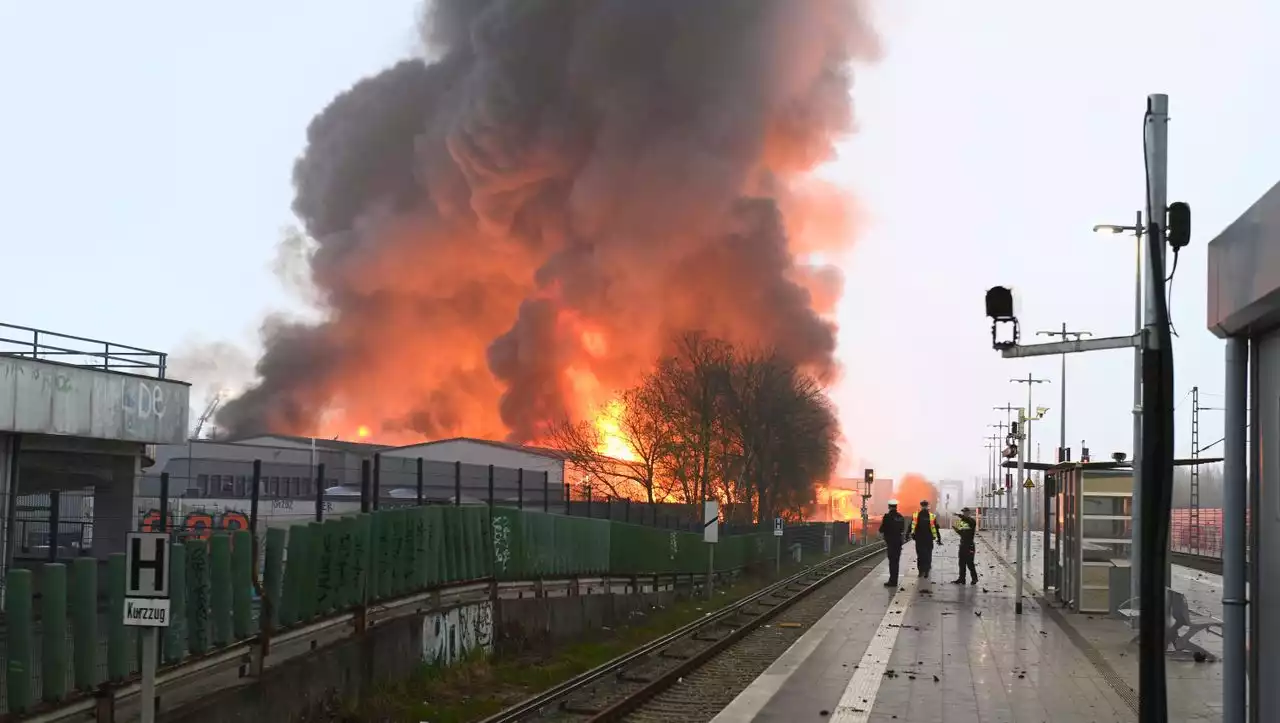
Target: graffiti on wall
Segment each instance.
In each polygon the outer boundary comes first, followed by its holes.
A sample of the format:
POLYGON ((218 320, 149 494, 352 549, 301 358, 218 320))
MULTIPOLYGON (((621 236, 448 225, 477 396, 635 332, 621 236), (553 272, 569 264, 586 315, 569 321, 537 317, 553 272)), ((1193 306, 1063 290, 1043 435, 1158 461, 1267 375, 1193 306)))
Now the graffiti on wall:
MULTIPOLYGON (((191 510, 172 510, 169 524, 170 532, 177 532, 180 538, 207 540, 214 531, 223 531, 230 532, 250 529, 248 512, 231 508, 213 509, 200 508, 191 510)), ((140 509, 139 530, 145 532, 162 532, 160 509, 140 509)))
MULTIPOLYGON (((169 503, 169 531, 184 539, 208 539, 213 532, 231 532, 250 529, 250 501, 237 499, 197 498, 179 498, 169 503)), ((314 502, 285 499, 265 499, 260 502, 259 515, 260 523, 289 522, 314 519, 315 507, 314 502)), ((152 499, 150 505, 139 504, 136 510, 139 531, 160 532, 160 511, 152 499)), ((322 513, 326 517, 358 511, 358 503, 336 502, 325 500, 322 513)))
POLYGON ((487 655, 492 651, 493 637, 492 604, 487 602, 475 603, 427 615, 423 623, 423 661, 433 665, 453 665, 478 649, 487 655))

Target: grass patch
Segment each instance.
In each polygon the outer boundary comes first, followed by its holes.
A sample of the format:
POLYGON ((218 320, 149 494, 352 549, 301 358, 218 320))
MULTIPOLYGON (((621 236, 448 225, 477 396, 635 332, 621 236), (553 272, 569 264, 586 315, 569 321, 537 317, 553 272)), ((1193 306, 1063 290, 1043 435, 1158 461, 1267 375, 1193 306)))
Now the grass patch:
MULTIPOLYGON (((382 685, 358 704, 348 704, 330 720, 345 723, 374 723, 412 721, 428 721, 432 723, 467 723, 485 718, 540 692, 609 661, 697 619, 733 603, 774 581, 773 574, 741 578, 726 587, 717 589, 711 602, 701 598, 683 600, 665 608, 655 608, 624 627, 594 631, 589 639, 560 646, 550 655, 524 655, 504 657, 475 656, 452 666, 426 666, 409 680, 382 685)), ((782 574, 787 576, 823 560, 826 556, 809 554, 804 565, 783 565, 782 574)))

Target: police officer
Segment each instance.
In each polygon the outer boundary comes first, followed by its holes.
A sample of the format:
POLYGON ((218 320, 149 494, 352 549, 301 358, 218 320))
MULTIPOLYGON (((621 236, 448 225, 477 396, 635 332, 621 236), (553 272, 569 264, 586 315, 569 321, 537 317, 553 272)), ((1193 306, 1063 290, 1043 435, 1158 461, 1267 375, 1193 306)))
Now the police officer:
POLYGON ((962 585, 966 584, 966 570, 970 575, 971 579, 968 584, 976 584, 978 577, 975 565, 976 544, 975 539, 977 524, 970 507, 964 507, 959 515, 953 522, 953 527, 959 536, 959 557, 960 565, 959 578, 952 583, 962 585))
POLYGON ((935 515, 930 512, 928 500, 920 502, 920 509, 913 517, 912 521, 908 525, 908 536, 913 538, 915 542, 920 577, 927 578, 930 572, 934 541, 941 546, 941 538, 935 515))
POLYGON ((898 585, 899 565, 901 551, 905 541, 906 520, 898 511, 898 502, 895 498, 888 501, 889 511, 883 516, 880 527, 880 533, 886 544, 890 578, 883 586, 887 587, 894 587, 898 585))

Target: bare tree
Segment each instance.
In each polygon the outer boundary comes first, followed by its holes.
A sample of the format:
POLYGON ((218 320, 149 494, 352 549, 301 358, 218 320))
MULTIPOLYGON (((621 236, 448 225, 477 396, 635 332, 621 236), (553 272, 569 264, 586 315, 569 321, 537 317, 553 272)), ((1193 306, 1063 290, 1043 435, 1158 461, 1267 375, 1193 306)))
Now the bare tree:
POLYGON ((681 502, 693 508, 709 497, 723 502, 726 519, 744 522, 769 519, 778 510, 794 518, 813 505, 817 485, 830 479, 838 454, 838 422, 824 389, 817 380, 772 350, 745 351, 699 334, 689 334, 677 339, 672 353, 662 359, 640 385, 623 393, 615 433, 629 450, 623 459, 602 454, 606 441, 593 420, 553 424, 551 439, 573 464, 613 497, 681 502))
POLYGON ((689 505, 695 505, 713 493, 717 476, 724 468, 723 458, 725 433, 720 413, 732 362, 732 350, 727 344, 692 332, 678 339, 673 353, 661 360, 646 382, 661 405, 664 418, 670 429, 669 445, 663 467, 670 488, 670 496, 689 505))
POLYGON ((735 358, 725 413, 743 463, 744 474, 755 495, 759 519, 768 519, 775 510, 793 512, 806 509, 813 503, 816 485, 829 479, 838 457, 838 424, 832 406, 817 381, 774 352, 766 351, 739 355, 735 358))
POLYGON ((628 449, 627 459, 603 454, 606 440, 593 419, 576 422, 565 419, 551 426, 552 443, 565 454, 569 462, 590 477, 593 484, 599 483, 612 497, 631 499, 642 493, 650 504, 654 503, 659 466, 669 456, 670 426, 664 419, 661 401, 652 385, 647 383, 626 391, 618 399, 620 410, 616 417, 618 438, 628 449))

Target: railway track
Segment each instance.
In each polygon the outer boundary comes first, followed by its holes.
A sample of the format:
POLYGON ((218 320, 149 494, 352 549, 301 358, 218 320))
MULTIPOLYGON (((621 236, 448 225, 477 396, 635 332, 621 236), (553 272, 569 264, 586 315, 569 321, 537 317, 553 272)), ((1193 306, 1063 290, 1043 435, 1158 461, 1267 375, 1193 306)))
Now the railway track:
MULTIPOLYGON (((554 720, 599 723, 622 720, 702 669, 727 668, 716 674, 746 679, 727 683, 747 683, 756 676, 741 670, 732 661, 721 667, 713 663, 741 644, 753 664, 766 666, 791 643, 791 638, 775 636, 771 645, 745 645, 747 638, 787 610, 836 579, 877 557, 883 550, 883 542, 831 558, 772 585, 594 669, 584 673, 485 720, 483 723, 515 723, 519 721, 554 720)), ((679 700, 671 717, 658 712, 657 719, 691 720, 691 710, 679 700)), ((818 601, 806 615, 816 621, 830 605, 818 601)), ((833 589, 831 604, 847 591, 833 589)))

